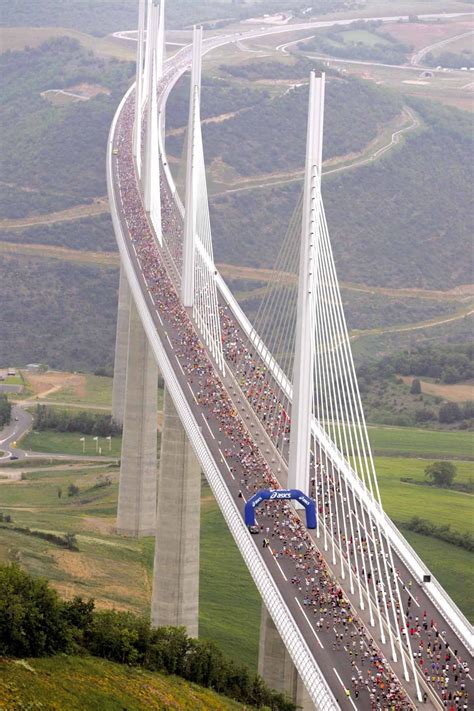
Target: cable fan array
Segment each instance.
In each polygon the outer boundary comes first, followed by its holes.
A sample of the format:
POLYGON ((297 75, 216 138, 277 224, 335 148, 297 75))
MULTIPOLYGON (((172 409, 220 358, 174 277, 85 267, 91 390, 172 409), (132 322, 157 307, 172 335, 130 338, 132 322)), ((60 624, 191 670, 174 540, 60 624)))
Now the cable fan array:
MULTIPOLYGON (((343 579, 348 579, 349 588, 357 597, 360 608, 368 611, 371 626, 377 626, 383 643, 388 638, 393 659, 400 652, 405 675, 408 680, 407 658, 417 685, 413 655, 402 612, 402 602, 391 546, 381 527, 379 514, 382 510, 379 488, 361 400, 320 188, 320 179, 313 182, 318 208, 319 222, 314 253, 314 278, 311 302, 311 329, 304 337, 311 340, 313 374, 311 443, 306 490, 315 498, 319 514, 317 535, 343 579)), ((282 471, 289 464, 292 388, 296 315, 303 201, 300 197, 276 262, 275 270, 257 314, 251 336, 252 348, 242 349, 234 364, 239 382, 253 408, 280 453, 282 471)))

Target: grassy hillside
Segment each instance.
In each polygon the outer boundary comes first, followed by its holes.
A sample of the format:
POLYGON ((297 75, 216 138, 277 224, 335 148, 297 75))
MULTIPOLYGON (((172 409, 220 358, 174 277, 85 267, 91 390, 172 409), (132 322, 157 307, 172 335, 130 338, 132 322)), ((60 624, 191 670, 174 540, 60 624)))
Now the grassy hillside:
POLYGON ((51 367, 73 370, 94 370, 102 366, 112 366, 113 360, 118 280, 118 271, 114 269, 105 269, 91 265, 82 265, 42 258, 26 257, 20 258, 0 255, 0 302, 4 305, 0 322, 0 362, 24 364, 31 362, 47 363, 51 367))
POLYGON ((101 659, 86 657, 52 657, 54 658, 19 660, 0 660, 0 707, 6 711, 22 708, 80 711, 87 709, 99 709, 103 711, 141 711, 145 708, 160 711, 164 709, 184 711, 237 711, 243 705, 219 695, 210 690, 185 681, 178 677, 128 667, 101 659))

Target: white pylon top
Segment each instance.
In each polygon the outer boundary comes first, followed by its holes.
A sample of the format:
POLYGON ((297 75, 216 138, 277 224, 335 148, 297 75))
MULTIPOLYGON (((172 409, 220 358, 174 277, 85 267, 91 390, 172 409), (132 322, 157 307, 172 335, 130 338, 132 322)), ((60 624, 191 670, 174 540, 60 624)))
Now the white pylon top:
POLYGON ((314 328, 313 295, 320 227, 319 194, 321 175, 325 77, 324 73, 318 76, 312 71, 310 77, 310 89, 303 208, 296 326, 292 408, 289 455, 288 486, 309 493, 309 475, 312 409, 314 380, 313 372, 314 352, 312 333, 314 328))
POLYGON ((199 109, 202 65, 202 28, 194 26, 193 35, 193 49, 191 73, 187 151, 185 202, 185 215, 181 293, 183 305, 191 308, 194 304, 194 281, 197 205, 196 196, 196 174, 195 155, 196 133, 201 128, 195 124, 200 120, 200 113, 199 109))

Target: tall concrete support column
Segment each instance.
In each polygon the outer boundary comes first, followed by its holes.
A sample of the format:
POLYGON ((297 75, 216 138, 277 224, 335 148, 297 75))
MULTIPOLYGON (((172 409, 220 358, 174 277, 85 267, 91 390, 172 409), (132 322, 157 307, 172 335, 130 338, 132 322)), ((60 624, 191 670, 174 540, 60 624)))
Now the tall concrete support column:
POLYGON ((315 711, 316 707, 311 700, 301 680, 288 652, 264 603, 262 601, 258 665, 258 673, 270 688, 285 694, 299 707, 304 711, 315 711))
POLYGON ((131 295, 129 286, 122 266, 121 265, 120 272, 118 304, 116 333, 115 354, 112 399, 112 418, 119 424, 123 424, 124 408, 128 350, 128 343, 131 295))
POLYGON ((199 551, 201 470, 169 393, 165 387, 164 400, 164 416, 162 432, 160 471, 158 482, 158 499, 151 617, 153 626, 184 626, 191 637, 198 637, 199 587, 199 551))
POLYGON ((128 341, 127 374, 126 379, 121 464, 117 521, 117 532, 124 535, 141 537, 154 535, 156 519, 157 440, 157 399, 158 369, 155 361, 134 302, 131 299, 128 341))

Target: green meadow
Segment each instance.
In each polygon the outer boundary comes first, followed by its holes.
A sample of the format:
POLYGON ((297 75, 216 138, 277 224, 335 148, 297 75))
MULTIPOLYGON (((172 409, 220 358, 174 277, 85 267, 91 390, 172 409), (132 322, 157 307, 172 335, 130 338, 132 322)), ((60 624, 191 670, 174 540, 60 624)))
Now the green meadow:
POLYGON ((51 430, 46 430, 40 432, 32 431, 22 438, 18 445, 22 449, 33 452, 52 453, 61 453, 73 455, 79 455, 98 456, 100 454, 106 457, 120 457, 122 436, 113 436, 110 441, 101 436, 97 442, 94 440, 92 435, 83 435, 79 433, 63 432, 58 432, 51 430), (80 440, 83 436, 85 440, 84 443, 80 440))
POLYGON ((463 459, 474 460, 474 439, 471 432, 465 431, 438 431, 400 427, 369 426, 368 430, 371 444, 376 456, 399 456, 448 459, 463 459))

